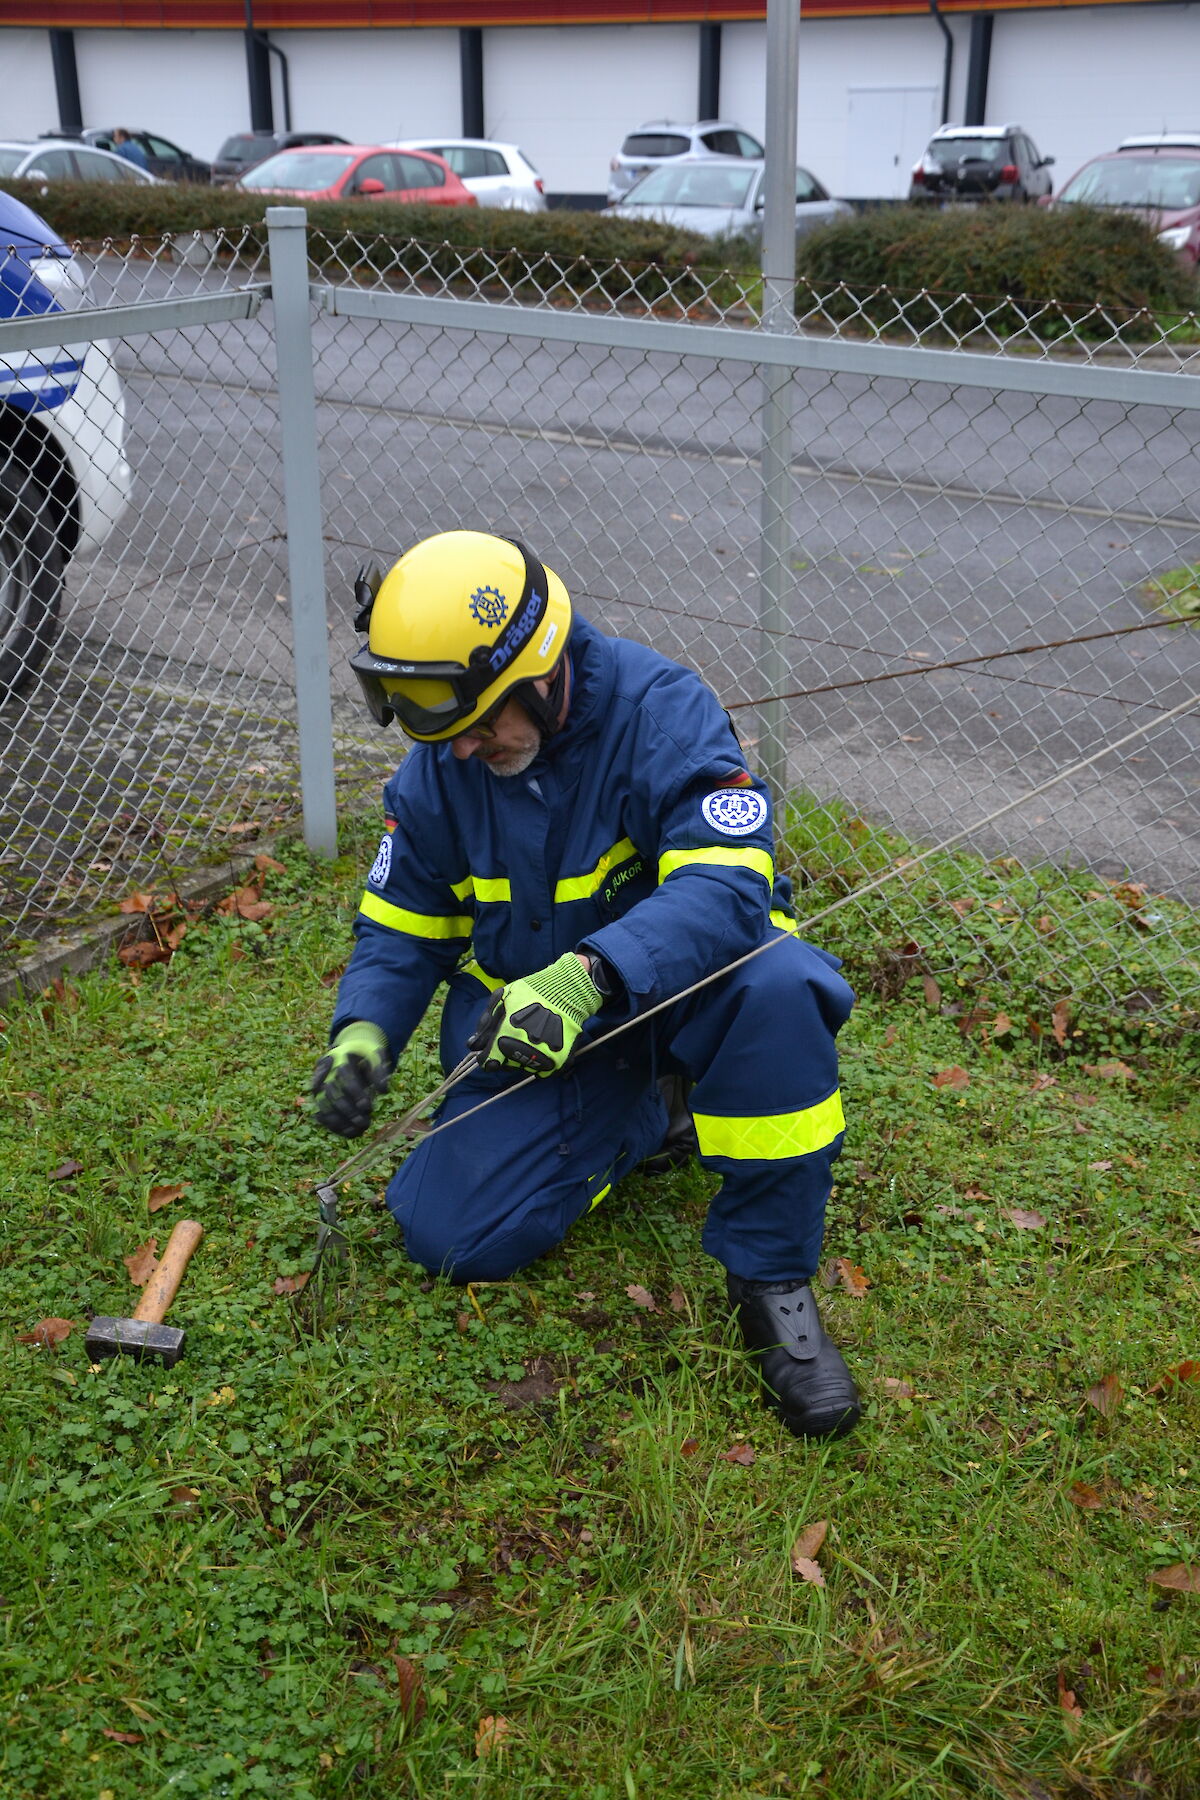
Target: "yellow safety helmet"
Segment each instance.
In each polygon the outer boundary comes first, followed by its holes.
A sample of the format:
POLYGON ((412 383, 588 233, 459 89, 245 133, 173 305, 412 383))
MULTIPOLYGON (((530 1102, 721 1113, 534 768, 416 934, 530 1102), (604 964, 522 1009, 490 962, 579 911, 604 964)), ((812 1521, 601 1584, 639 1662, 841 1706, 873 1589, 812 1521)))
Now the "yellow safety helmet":
POLYGON ((563 659, 572 624, 572 603, 561 581, 519 541, 477 531, 443 532, 420 542, 402 556, 380 583, 361 572, 355 589, 360 605, 355 627, 368 630, 368 641, 349 659, 373 718, 385 727, 394 716, 409 737, 432 742, 450 739, 483 722, 510 698, 519 699, 546 736, 553 730, 562 695, 545 700, 531 685, 566 669, 563 659))

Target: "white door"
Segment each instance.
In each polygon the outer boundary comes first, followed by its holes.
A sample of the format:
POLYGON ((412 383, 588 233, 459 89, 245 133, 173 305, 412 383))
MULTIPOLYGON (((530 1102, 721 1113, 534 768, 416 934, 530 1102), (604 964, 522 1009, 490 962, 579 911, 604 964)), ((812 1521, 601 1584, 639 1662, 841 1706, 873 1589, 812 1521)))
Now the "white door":
POLYGON ((847 197, 858 199, 893 199, 908 196, 912 168, 939 122, 940 91, 935 87, 863 87, 848 89, 846 176, 843 191, 847 197))

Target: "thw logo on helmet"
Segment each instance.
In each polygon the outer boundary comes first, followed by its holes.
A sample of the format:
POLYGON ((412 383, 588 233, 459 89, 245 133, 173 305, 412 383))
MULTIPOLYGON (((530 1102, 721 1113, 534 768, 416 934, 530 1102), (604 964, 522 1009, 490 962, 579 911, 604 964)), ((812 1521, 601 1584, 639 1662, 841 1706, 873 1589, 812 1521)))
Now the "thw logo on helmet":
POLYGON ((484 586, 477 589, 471 597, 469 604, 471 613, 480 624, 493 629, 500 625, 508 614, 508 604, 503 594, 496 587, 484 586))

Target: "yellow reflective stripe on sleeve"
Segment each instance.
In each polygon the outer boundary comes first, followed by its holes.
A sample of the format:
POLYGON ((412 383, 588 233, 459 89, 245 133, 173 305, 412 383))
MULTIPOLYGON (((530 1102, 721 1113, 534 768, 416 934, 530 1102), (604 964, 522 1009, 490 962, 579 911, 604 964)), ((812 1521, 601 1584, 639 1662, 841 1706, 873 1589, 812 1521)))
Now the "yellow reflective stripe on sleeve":
POLYGON ((469 975, 475 978, 491 992, 496 992, 506 984, 500 979, 487 973, 478 962, 472 958, 461 963, 457 972, 469 975))
POLYGON ((451 884, 451 890, 460 902, 468 900, 474 892, 474 881, 472 876, 468 875, 463 882, 451 884))
POLYGON ((407 910, 384 900, 368 890, 364 894, 359 910, 361 915, 394 930, 423 939, 440 940, 471 936, 473 921, 468 917, 425 915, 407 910))
POLYGON ((627 838, 617 843, 603 854, 594 868, 588 873, 580 876, 561 879, 556 883, 554 898, 555 904, 588 898, 599 889, 608 873, 615 867, 638 853, 632 841, 627 838))
POLYGON ((775 1161, 811 1154, 827 1148, 845 1128, 840 1091, 836 1090, 830 1097, 814 1106, 796 1112, 754 1117, 734 1117, 693 1114, 701 1155, 748 1161, 775 1161))
POLYGON ((773 909, 769 915, 769 923, 785 933, 798 934, 798 925, 794 918, 778 909, 773 909))
POLYGON ((740 848, 709 846, 700 849, 669 851, 659 859, 659 884, 679 868, 700 865, 728 866, 749 868, 763 876, 769 886, 774 885, 774 860, 768 851, 749 846, 740 848))
POLYGON ((511 886, 509 878, 486 878, 475 876, 473 880, 474 895, 477 901, 511 903, 511 886))

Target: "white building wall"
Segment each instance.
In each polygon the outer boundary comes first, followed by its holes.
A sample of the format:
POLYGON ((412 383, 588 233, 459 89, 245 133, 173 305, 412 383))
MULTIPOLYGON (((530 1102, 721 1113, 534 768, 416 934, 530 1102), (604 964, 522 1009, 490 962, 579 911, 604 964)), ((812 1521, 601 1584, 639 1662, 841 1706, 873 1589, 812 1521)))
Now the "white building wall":
POLYGON ((695 25, 532 27, 486 30, 483 41, 486 133, 501 141, 518 141, 543 176, 549 193, 604 193, 611 160, 627 133, 650 119, 695 120, 699 82, 699 30, 695 25))
MULTIPOLYGON (((248 128, 249 112, 246 60, 243 37, 234 32, 109 30, 76 29, 74 39, 84 126, 104 127, 123 124, 132 128, 156 130, 199 157, 211 159, 226 136, 248 128)), ((53 128, 59 117, 47 48, 48 92, 43 108, 49 117, 41 129, 53 128)))
POLYGON ((3 72, 3 81, 0 85, 0 138, 23 140, 57 128, 59 116, 54 83, 48 32, 42 29, 0 28, 0 68, 3 72))
MULTIPOLYGON (((861 198, 899 197, 907 193, 911 169, 924 148, 930 129, 940 122, 945 40, 932 18, 805 20, 802 13, 799 41, 797 158, 835 194, 861 198), (855 178, 867 167, 879 177, 863 187, 855 178), (895 104, 898 95, 923 95, 925 100, 895 104)), ((761 135, 765 123, 765 24, 726 24, 722 34, 721 92, 723 114, 761 135)), ((948 20, 955 44, 950 118, 960 117, 965 93, 968 27, 964 20, 948 20)))
POLYGON ((1171 6, 1099 7, 1016 16, 997 14, 994 26, 988 100, 988 123, 1019 122, 1027 129, 1042 154, 1055 156, 1054 183, 1057 192, 1082 163, 1133 133, 1200 128, 1200 4, 1171 6))
MULTIPOLYGON (((355 143, 387 142, 397 138, 461 134, 461 89, 458 33, 453 30, 378 30, 360 31, 272 31, 270 38, 288 57, 294 128, 332 131, 355 143)), ((273 72, 275 125, 282 129, 283 115, 277 70, 273 72)))

